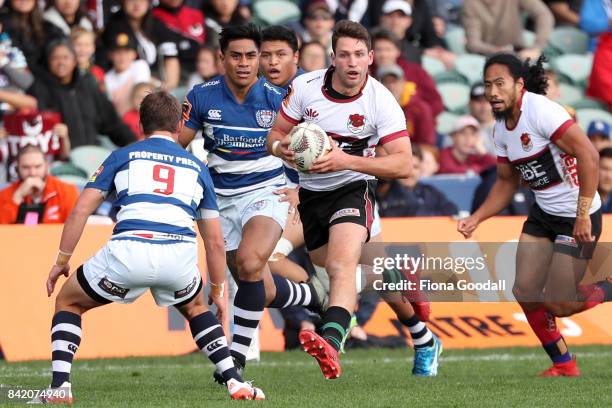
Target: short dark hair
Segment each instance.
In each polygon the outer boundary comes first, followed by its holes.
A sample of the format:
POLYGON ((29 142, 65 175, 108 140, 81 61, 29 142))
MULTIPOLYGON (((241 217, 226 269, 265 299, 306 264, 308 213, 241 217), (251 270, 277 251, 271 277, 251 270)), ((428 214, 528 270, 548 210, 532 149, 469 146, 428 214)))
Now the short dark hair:
POLYGON ((279 41, 286 42, 290 47, 294 53, 298 50, 298 40, 295 31, 287 27, 278 25, 266 27, 262 32, 262 42, 271 41, 279 41))
POLYGON ((413 145, 412 146, 412 155, 422 161, 423 159, 423 154, 421 149, 419 145, 415 144, 413 145))
POLYGON ((336 49, 336 45, 339 38, 347 37, 359 40, 364 41, 369 52, 372 48, 371 43, 371 38, 369 33, 365 27, 359 23, 353 21, 347 20, 342 20, 335 24, 332 36, 332 50, 335 54, 336 49))
POLYGON ((59 38, 54 40, 53 40, 46 44, 45 49, 45 58, 47 65, 51 55, 57 48, 64 47, 72 54, 76 60, 76 53, 73 42, 68 38, 59 38))
POLYGON ((166 131, 175 133, 179 124, 182 119, 182 113, 180 105, 176 98, 169 93, 164 91, 158 91, 148 94, 142 101, 139 111, 140 115, 140 122, 142 126, 144 134, 148 136, 152 134, 156 131, 166 131))
POLYGON ((398 50, 401 49, 400 40, 393 32, 385 28, 380 28, 373 31, 371 35, 371 40, 373 45, 380 40, 385 40, 390 42, 394 44, 394 45, 398 50))
POLYGON ((224 54, 227 49, 230 42, 233 41, 243 39, 249 39, 255 42, 257 49, 260 49, 262 39, 260 30, 258 26, 252 23, 242 25, 226 27, 221 32, 219 36, 219 41, 221 52, 224 54))
POLYGON ((607 148, 603 148, 599 153, 600 159, 608 158, 606 159, 612 159, 612 147, 605 147, 607 148))

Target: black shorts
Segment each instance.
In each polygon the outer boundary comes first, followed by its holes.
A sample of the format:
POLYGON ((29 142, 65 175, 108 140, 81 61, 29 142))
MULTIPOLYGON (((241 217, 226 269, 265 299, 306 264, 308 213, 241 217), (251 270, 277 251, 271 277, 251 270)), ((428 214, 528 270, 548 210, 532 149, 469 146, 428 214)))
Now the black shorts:
POLYGON ((329 237, 329 229, 332 225, 347 222, 363 225, 368 231, 367 241, 370 237, 370 231, 374 216, 373 212, 375 199, 376 180, 359 180, 347 184, 337 189, 329 191, 312 191, 300 187, 299 194, 300 203, 298 208, 303 226, 305 243, 309 252, 327 244, 329 237))
POLYGON ((578 259, 591 259, 602 230, 602 216, 601 209, 590 215, 592 227, 592 235, 596 236, 594 242, 585 244, 577 243, 573 237, 573 229, 576 217, 564 217, 552 215, 543 211, 535 202, 530 211, 528 218, 525 222, 522 231, 523 233, 538 237, 543 237, 547 238, 554 243, 554 251, 566 254, 578 259))

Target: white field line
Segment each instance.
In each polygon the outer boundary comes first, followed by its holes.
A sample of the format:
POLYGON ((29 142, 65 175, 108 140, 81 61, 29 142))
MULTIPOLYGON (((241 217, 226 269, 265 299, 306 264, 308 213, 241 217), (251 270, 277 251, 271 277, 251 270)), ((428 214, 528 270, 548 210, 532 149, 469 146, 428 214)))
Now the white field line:
MULTIPOLYGON (((87 362, 77 363, 75 370, 79 372, 85 372, 102 370, 107 371, 124 371, 157 369, 161 368, 174 369, 188 368, 193 369, 211 369, 207 361, 203 356, 201 364, 127 364, 123 365, 109 364, 94 364, 87 362)), ((523 361, 528 361, 544 359, 546 355, 542 352, 516 355, 508 353, 488 354, 477 356, 454 356, 440 357, 441 364, 470 362, 523 361)), ((7 365, 0 368, 0 378, 5 377, 45 377, 51 374, 50 367, 45 369, 24 367, 13 367, 7 365)), ((372 360, 364 359, 353 359, 347 358, 342 360, 343 365, 387 364, 410 363, 413 358, 376 358, 372 360)), ((248 366, 265 367, 304 367, 314 365, 312 361, 306 359, 302 361, 291 361, 273 362, 269 361, 249 362, 248 366)), ((585 352, 577 354, 580 359, 612 357, 612 352, 585 352)))

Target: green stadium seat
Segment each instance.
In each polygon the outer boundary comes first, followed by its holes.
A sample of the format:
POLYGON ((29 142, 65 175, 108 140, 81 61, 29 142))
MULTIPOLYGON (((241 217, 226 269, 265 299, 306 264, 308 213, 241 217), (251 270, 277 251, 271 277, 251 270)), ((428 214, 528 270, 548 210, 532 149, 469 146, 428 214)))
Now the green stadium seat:
POLYGON ((563 54, 552 59, 551 63, 552 69, 560 75, 569 79, 572 84, 585 88, 592 69, 593 59, 592 54, 581 55, 575 54, 563 54))
POLYGON ((457 114, 462 114, 467 113, 468 109, 469 95, 470 87, 464 84, 452 83, 442 83, 437 86, 439 92, 442 98, 444 105, 449 112, 457 114))
POLYGON ((576 114, 577 120, 581 127, 586 131, 590 123, 595 120, 600 119, 612 124, 612 114, 604 110, 594 109, 577 109, 576 114))
POLYGON ((483 74, 483 70, 486 60, 484 56, 473 54, 465 54, 457 57, 455 65, 455 70, 463 76, 465 77, 469 85, 482 81, 483 74))
POLYGON ((189 91, 185 86, 179 86, 169 92, 175 97, 175 98, 181 102, 182 102, 189 91))
POLYGON ((81 189, 87 184, 88 180, 88 178, 75 175, 60 175, 62 176, 58 176, 58 178, 65 182, 70 183, 75 185, 81 189))
POLYGON ((451 132, 454 122, 458 119, 459 115, 446 111, 444 111, 437 116, 437 127, 436 129, 438 133, 445 135, 449 134, 451 132))
POLYGON ((275 25, 281 25, 293 21, 300 21, 301 13, 299 7, 294 2, 285 0, 259 0, 252 3, 253 16, 256 21, 264 26, 275 25))
POLYGON ((98 146, 80 146, 71 150, 69 161, 75 166, 81 169, 90 177, 99 167, 105 159, 109 156, 112 151, 108 149, 98 146))
POLYGON ((89 175, 85 171, 78 167, 68 162, 54 162, 50 169, 50 174, 57 177, 64 176, 86 177, 89 175))
POLYGON ((447 83, 451 83, 468 84, 467 79, 462 75, 455 70, 449 70, 451 71, 446 71, 438 74, 433 77, 434 81, 438 84, 447 83))
POLYGON ((587 97, 583 97, 582 99, 576 102, 571 106, 576 110, 581 109, 592 109, 607 110, 607 108, 605 104, 595 99, 594 99, 587 97))
POLYGON ((466 39, 465 32, 463 28, 458 27, 447 31, 444 37, 448 48, 450 51, 458 55, 466 53, 466 39))
POLYGON ((532 48, 535 44, 536 38, 536 34, 533 32, 528 30, 524 30, 523 33, 523 37, 524 43, 527 48, 532 48))
POLYGON ((588 46, 589 38, 587 34, 576 28, 567 26, 555 28, 549 38, 548 45, 559 54, 584 54, 588 52, 588 46))
POLYGON ((562 83, 559 84, 560 96, 558 102, 562 104, 567 105, 574 107, 574 104, 583 98, 582 90, 574 86, 562 83))
POLYGON ((113 143, 109 137, 105 135, 97 135, 97 139, 99 143, 100 146, 110 150, 117 150, 119 147, 113 143))
POLYGON ((422 58, 422 67, 433 77, 434 77, 445 72, 446 68, 440 60, 424 55, 422 58))

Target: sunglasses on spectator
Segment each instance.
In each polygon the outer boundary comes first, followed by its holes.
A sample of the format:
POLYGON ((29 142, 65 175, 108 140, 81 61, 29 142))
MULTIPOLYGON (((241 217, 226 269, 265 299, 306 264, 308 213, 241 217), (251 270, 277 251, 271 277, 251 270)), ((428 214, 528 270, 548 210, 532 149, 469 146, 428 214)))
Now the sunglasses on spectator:
POLYGON ((310 13, 306 15, 306 18, 312 20, 328 20, 333 19, 333 17, 330 13, 322 12, 320 13, 310 13))

